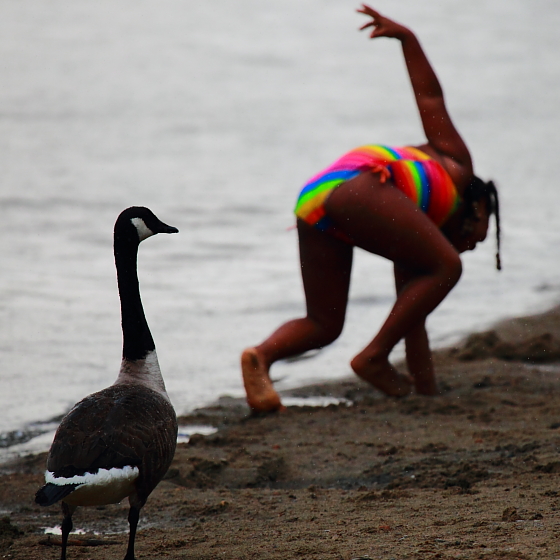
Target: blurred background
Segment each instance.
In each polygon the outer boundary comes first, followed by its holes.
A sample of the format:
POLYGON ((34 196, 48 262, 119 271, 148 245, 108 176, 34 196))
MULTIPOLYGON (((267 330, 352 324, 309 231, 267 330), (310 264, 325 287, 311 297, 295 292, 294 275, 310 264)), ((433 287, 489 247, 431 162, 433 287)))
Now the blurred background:
MULTIPOLYGON (((77 400, 114 382, 121 358, 120 314, 112 250, 112 227, 119 212, 130 205, 147 205, 164 221, 179 228, 180 235, 150 238, 139 250, 139 275, 143 301, 170 396, 179 414, 211 402, 222 395, 243 396, 238 360, 241 349, 258 343, 283 321, 304 312, 293 207, 303 182, 348 150, 365 143, 418 144, 424 140, 398 42, 385 39, 371 41, 357 30, 366 20, 349 0, 207 1, 189 0, 4 0, 0 7, 0 433, 16 430, 67 411, 77 400)), ((428 321, 434 347, 450 344, 503 318, 545 310, 560 300, 557 156, 559 149, 559 92, 560 4, 554 0, 400 0, 381 0, 372 6, 416 30, 443 84, 449 109, 473 156, 477 175, 497 181, 502 204, 503 272, 495 271, 494 224, 485 243, 466 258, 462 281, 428 321)), ((349 361, 374 335, 393 303, 392 266, 380 258, 357 251, 346 327, 340 340, 311 359, 275 365, 271 373, 279 389, 350 375, 349 361)))

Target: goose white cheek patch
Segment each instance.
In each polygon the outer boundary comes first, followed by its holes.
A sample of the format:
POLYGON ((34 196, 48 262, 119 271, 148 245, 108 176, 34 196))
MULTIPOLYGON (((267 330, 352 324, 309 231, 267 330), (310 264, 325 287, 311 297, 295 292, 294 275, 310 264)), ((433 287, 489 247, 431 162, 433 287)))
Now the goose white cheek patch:
POLYGON ((116 483, 128 482, 130 483, 138 477, 139 473, 138 467, 125 466, 124 468, 99 469, 97 473, 88 473, 67 478, 63 477, 55 477, 53 472, 45 471, 45 479, 46 483, 51 483, 58 486, 70 485, 71 484, 95 486, 107 486, 116 483))
POLYGON ((155 233, 147 227, 145 223, 141 218, 136 217, 131 219, 131 221, 136 228, 139 236, 139 240, 142 241, 151 236, 155 233))

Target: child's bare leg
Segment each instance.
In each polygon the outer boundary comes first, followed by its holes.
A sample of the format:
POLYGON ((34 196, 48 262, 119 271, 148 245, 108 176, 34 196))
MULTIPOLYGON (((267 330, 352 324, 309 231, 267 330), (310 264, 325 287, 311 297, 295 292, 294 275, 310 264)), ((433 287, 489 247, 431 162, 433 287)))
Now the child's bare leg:
MULTIPOLYGON (((457 271, 449 271, 442 274, 427 275, 410 282, 398 296, 395 304, 389 316, 372 342, 361 351, 354 359, 351 364, 355 372, 381 390, 392 396, 400 396, 407 393, 405 386, 407 378, 398 374, 390 365, 388 359, 390 352, 399 340, 406 336, 419 317, 423 320, 441 301, 449 291, 451 279, 455 280, 452 285, 458 280, 460 269, 457 271)), ((425 382, 431 383, 429 379, 418 380, 421 391, 433 391, 425 386, 425 382)), ((431 374, 432 370, 424 372, 424 376, 431 374)))
MULTIPOLYGON (((438 393, 428 335, 426 330, 425 321, 411 329, 405 336, 406 360, 409 372, 413 379, 416 393, 424 395, 434 395, 438 393)), ((403 290, 406 285, 416 277, 415 272, 395 264, 394 268, 395 284, 397 295, 403 290)))
POLYGON ((436 383, 432 355, 430 350, 428 336, 423 323, 410 331, 405 338, 406 358, 408 369, 414 381, 416 393, 431 396, 438 394, 438 388, 436 383))
POLYGON ((276 361, 328 345, 338 337, 344 324, 352 262, 353 247, 298 220, 298 228, 301 268, 306 300, 307 316, 289 321, 280 327, 261 344, 244 352, 242 356, 242 369, 248 404, 253 410, 262 411, 278 410, 281 406, 280 399, 273 387, 269 374, 269 368, 276 361))
POLYGON ((412 383, 416 393, 424 395, 432 395, 439 394, 435 378, 432 356, 424 323, 408 333, 405 338, 407 366, 411 376, 399 374, 389 363, 385 357, 376 363, 375 358, 368 358, 360 355, 353 360, 351 364, 356 374, 387 394, 394 396, 402 396, 410 393, 412 383))
POLYGON ((440 393, 439 389, 437 385, 434 371, 433 367, 430 369, 417 372, 412 376, 416 393, 427 396, 432 396, 437 395, 440 393))
POLYGON ((333 341, 338 335, 307 316, 299 319, 291 320, 280 327, 267 339, 255 348, 246 349, 243 353, 241 359, 241 366, 248 404, 254 411, 267 412, 278 410, 282 407, 279 395, 274 389, 269 374, 269 370, 272 364, 281 359, 301 354, 309 350, 323 347, 333 341))
POLYGON ((377 177, 363 174, 341 186, 333 192, 326 205, 328 214, 346 234, 353 238, 357 246, 386 258, 414 272, 414 276, 399 292, 392 311, 376 336, 352 361, 352 367, 357 374, 387 394, 398 396, 407 393, 407 377, 399 375, 389 363, 388 358, 393 347, 417 325, 423 323, 428 314, 436 308, 459 279, 461 272, 461 263, 458 253, 431 220, 424 215, 406 196, 391 185, 381 185, 377 177))

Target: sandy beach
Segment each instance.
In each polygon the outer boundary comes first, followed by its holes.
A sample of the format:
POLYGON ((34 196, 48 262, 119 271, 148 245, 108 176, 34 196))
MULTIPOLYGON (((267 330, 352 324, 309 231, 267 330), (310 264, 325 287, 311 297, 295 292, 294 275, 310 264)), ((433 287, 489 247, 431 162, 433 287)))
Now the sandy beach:
MULTIPOLYGON (((261 417, 251 416, 244 402, 227 398, 181 419, 181 423, 213 424, 219 431, 209 436, 198 435, 179 445, 171 468, 143 509, 137 541, 137 558, 200 559, 359 559, 471 559, 554 560, 560 557, 560 454, 560 306, 544 314, 504 322, 488 332, 474 334, 457 347, 438 351, 435 356, 441 395, 433 398, 411 396, 398 400, 385 397, 355 378, 301 388, 284 397, 332 396, 343 400, 341 404, 324 407, 290 407, 283 413, 261 417)), ((34 494, 43 481, 44 454, 2 465, 0 479, 0 557, 18 559, 59 559, 58 537, 44 535, 44 529, 61 523, 59 507, 42 509, 32 503, 34 494)), ((120 560, 124 556, 127 538, 127 503, 118 505, 77 510, 74 523, 86 533, 71 535, 70 559, 120 560)))

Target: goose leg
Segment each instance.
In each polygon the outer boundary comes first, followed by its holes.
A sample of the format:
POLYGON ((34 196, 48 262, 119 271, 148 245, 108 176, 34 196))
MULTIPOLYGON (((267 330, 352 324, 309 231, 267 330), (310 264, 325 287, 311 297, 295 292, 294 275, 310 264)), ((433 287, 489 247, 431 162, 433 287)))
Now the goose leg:
POLYGON ((135 560, 134 551, 135 539, 137 527, 139 519, 140 508, 132 505, 131 504, 128 517, 129 525, 129 539, 127 551, 124 560, 135 560))
POLYGON ((61 508, 64 515, 61 527, 62 533, 62 541, 61 560, 66 560, 66 553, 68 538, 73 526, 72 518, 72 514, 75 509, 70 507, 65 502, 61 502, 61 508))

